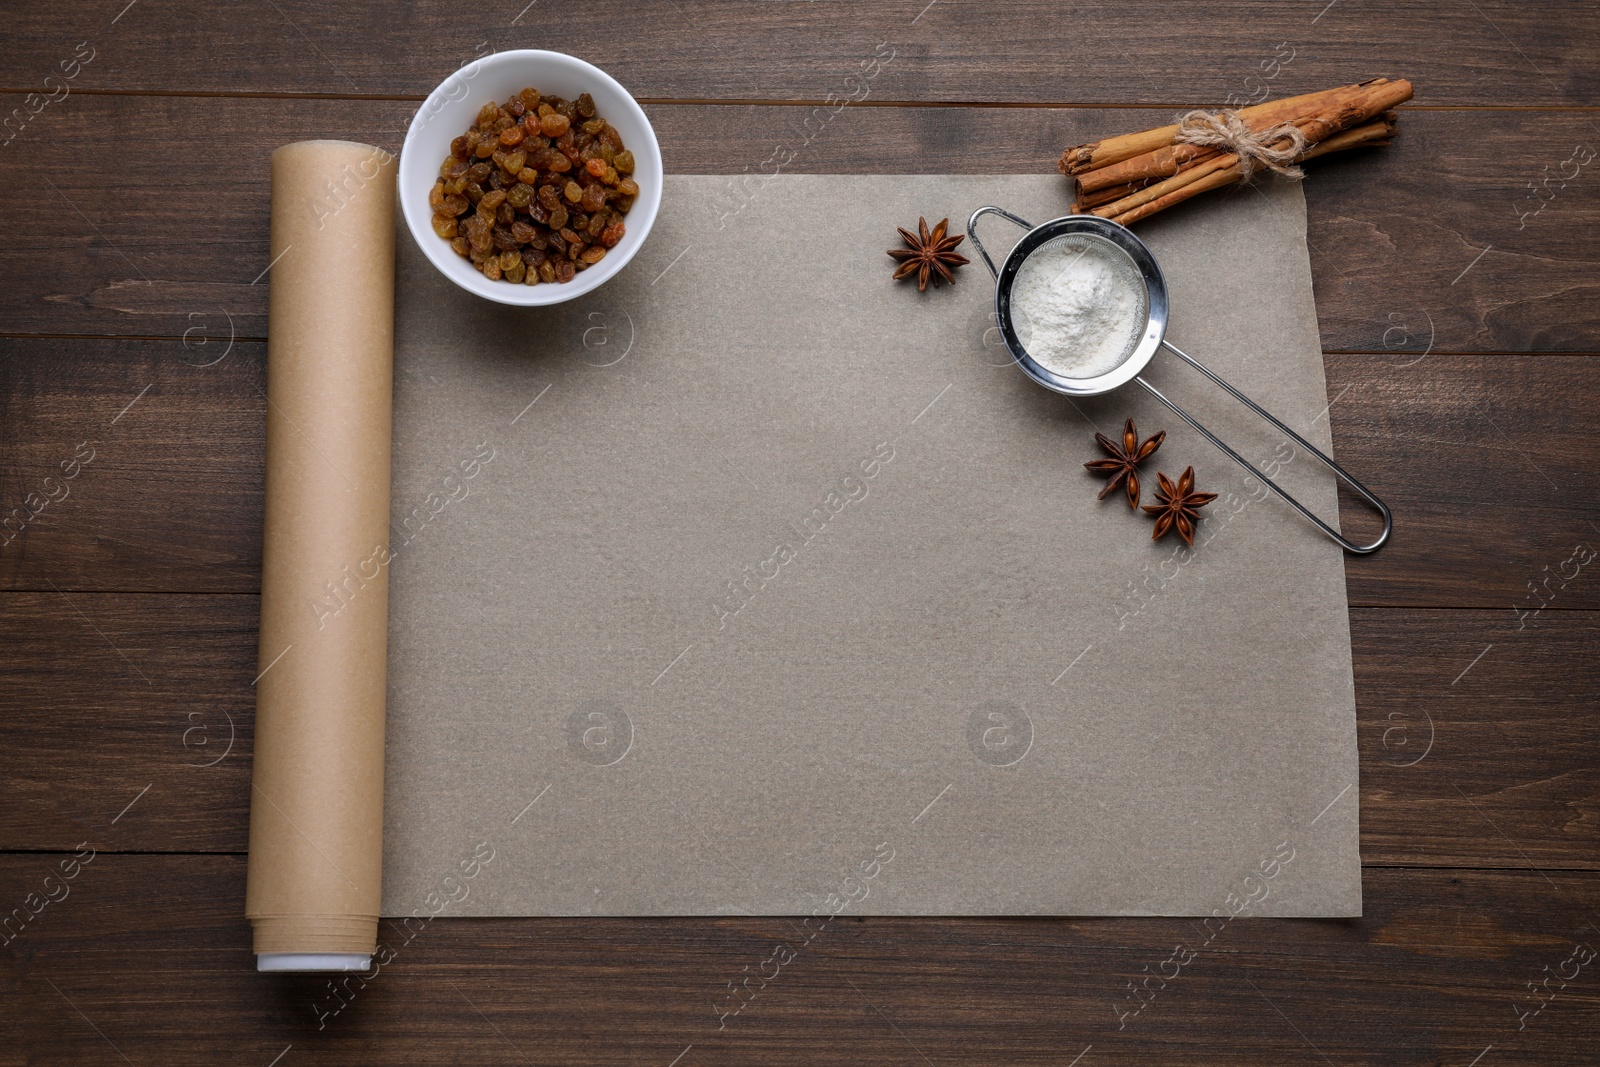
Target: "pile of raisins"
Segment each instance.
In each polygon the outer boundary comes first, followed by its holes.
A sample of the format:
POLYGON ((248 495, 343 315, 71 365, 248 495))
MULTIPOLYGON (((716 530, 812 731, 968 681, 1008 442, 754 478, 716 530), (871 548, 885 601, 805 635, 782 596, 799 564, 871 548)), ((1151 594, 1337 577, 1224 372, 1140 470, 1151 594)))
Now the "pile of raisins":
POLYGON ((582 270, 601 261, 626 233, 623 219, 640 191, 632 176, 636 162, 615 128, 597 115, 594 102, 587 92, 571 102, 526 87, 502 105, 485 104, 473 128, 454 140, 430 196, 434 231, 489 279, 528 284, 569 282, 582 270))

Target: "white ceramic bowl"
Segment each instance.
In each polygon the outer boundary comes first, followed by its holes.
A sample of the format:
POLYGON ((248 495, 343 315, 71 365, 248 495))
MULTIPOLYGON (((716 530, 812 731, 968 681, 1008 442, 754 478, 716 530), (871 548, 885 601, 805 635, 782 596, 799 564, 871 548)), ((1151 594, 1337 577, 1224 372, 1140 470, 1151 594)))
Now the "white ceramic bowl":
POLYGON ((409 127, 400 157, 398 194, 411 236, 436 268, 457 285, 487 299, 510 305, 540 306, 566 302, 597 289, 626 266, 646 239, 659 209, 664 174, 659 145, 643 109, 617 81, 598 68, 572 56, 544 50, 515 50, 491 54, 459 69, 437 87, 422 104, 409 127), (545 94, 572 99, 587 91, 595 102, 598 114, 615 126, 636 162, 634 178, 641 188, 625 219, 626 235, 597 265, 579 272, 572 282, 525 285, 487 279, 433 231, 428 197, 454 138, 468 131, 485 102, 501 103, 526 86, 545 94))

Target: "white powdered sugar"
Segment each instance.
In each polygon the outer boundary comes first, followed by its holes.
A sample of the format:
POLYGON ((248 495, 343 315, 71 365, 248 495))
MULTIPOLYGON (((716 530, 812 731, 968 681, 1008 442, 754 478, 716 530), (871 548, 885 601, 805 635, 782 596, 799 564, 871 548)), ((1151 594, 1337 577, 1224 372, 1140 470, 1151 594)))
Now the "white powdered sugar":
POLYGON ((1132 353, 1147 321, 1146 294, 1141 278, 1121 251, 1093 238, 1070 236, 1041 247, 1024 261, 1015 278, 1010 297, 1012 321, 1026 353, 1047 370, 1069 378, 1091 378, 1112 370, 1132 353))

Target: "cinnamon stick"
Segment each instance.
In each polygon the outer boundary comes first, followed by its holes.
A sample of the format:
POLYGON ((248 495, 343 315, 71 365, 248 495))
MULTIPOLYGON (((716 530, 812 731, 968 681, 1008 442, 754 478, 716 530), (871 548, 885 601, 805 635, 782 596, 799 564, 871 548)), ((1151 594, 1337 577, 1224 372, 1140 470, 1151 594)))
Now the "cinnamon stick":
POLYGON ((1366 86, 1352 98, 1339 101, 1331 111, 1314 113, 1305 121, 1295 123, 1311 143, 1319 142, 1341 131, 1361 124, 1411 98, 1413 94, 1412 84, 1403 78, 1397 81, 1366 86))
MULTIPOLYGON (((1128 195, 1111 202, 1101 201, 1090 213, 1124 224, 1141 219, 1200 193, 1238 180, 1242 174, 1237 155, 1230 153, 1223 157, 1195 165, 1162 182, 1140 189, 1129 188, 1128 195)), ((1396 131, 1396 115, 1387 111, 1383 117, 1331 136, 1296 156, 1296 163, 1333 152, 1360 146, 1385 144, 1396 131)))
POLYGON ((1232 164, 1210 172, 1157 199, 1151 200, 1116 216, 1104 216, 1125 226, 1156 213, 1201 193, 1227 185, 1239 180, 1242 172, 1236 161, 1232 164))
POLYGON ((1107 187, 1143 179, 1172 176, 1187 165, 1198 163, 1222 154, 1219 148, 1180 143, 1166 146, 1121 162, 1079 174, 1077 178, 1080 193, 1088 194, 1107 187))
POLYGON ((1387 116, 1341 132, 1313 146, 1296 159, 1302 161, 1320 157, 1328 153, 1356 147, 1385 145, 1396 132, 1396 126, 1392 111, 1387 116))
MULTIPOLYGON (((1076 175, 1080 195, 1073 208, 1126 224, 1141 219, 1207 190, 1244 178, 1239 153, 1178 143, 1172 143, 1076 175)), ((1412 84, 1405 80, 1378 79, 1279 102, 1277 112, 1258 107, 1246 122, 1253 130, 1288 121, 1304 136, 1308 146, 1296 156, 1296 162, 1358 145, 1384 143, 1395 132, 1396 114, 1391 107, 1412 97, 1412 84), (1294 101, 1306 110, 1284 116, 1284 106, 1294 101)), ((1112 149, 1119 152, 1134 143, 1147 144, 1151 138, 1134 135, 1112 149)), ((1061 160, 1064 171, 1074 150, 1069 150, 1061 160)), ((1282 147, 1287 138, 1274 142, 1282 147)))
POLYGON ((1108 218, 1119 216, 1146 203, 1156 200, 1203 179, 1219 170, 1230 169, 1236 175, 1240 173, 1237 154, 1221 155, 1189 167, 1162 181, 1149 186, 1117 201, 1094 209, 1091 213, 1108 218))
MULTIPOLYGON (((1367 120, 1374 114, 1412 96, 1412 85, 1404 80, 1392 83, 1384 78, 1372 82, 1340 87, 1320 93, 1275 102, 1276 108, 1258 105, 1256 109, 1244 109, 1239 113, 1249 128, 1260 131, 1287 120, 1298 127, 1309 143, 1315 143, 1343 129, 1367 120), (1316 97, 1316 108, 1297 114, 1289 114, 1288 103, 1316 97)), ((1103 188, 1141 179, 1174 175, 1185 166, 1221 154, 1221 149, 1200 147, 1179 142, 1166 145, 1119 162, 1076 173, 1080 194, 1087 194, 1103 188)), ((1179 127, 1171 127, 1174 137, 1179 127)))
POLYGON ((1073 203, 1071 211, 1075 214, 1080 214, 1100 205, 1117 201, 1148 186, 1152 182, 1146 181, 1138 181, 1103 189, 1088 195, 1081 194, 1073 203))
MULTIPOLYGON (((1106 139, 1069 148, 1062 154, 1058 167, 1064 175, 1075 176, 1151 152, 1172 144, 1180 126, 1175 124, 1106 139)), ((1385 77, 1364 82, 1265 102, 1240 109, 1241 118, 1252 128, 1259 129, 1284 121, 1291 116, 1323 109, 1336 97, 1349 96, 1366 88, 1389 83, 1385 77)))

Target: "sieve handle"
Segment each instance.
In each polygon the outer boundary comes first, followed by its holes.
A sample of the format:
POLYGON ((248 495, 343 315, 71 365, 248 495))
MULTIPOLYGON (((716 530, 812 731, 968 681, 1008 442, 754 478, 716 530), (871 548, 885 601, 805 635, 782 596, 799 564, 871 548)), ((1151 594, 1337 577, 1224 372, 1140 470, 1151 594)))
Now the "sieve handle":
POLYGON ((1299 434, 1197 360, 1163 340, 1161 345, 1196 369, 1262 418, 1281 430, 1325 465, 1342 481, 1377 510, 1383 518, 1382 531, 1374 541, 1365 545, 1356 545, 1314 513, 1148 382, 1141 376, 1134 379, 1158 400, 1254 476, 1260 479, 1275 493, 1323 531, 1346 551, 1355 554, 1367 554, 1377 551, 1388 539, 1392 530, 1392 514, 1386 504, 1332 459, 1299 434))
POLYGON ((967 226, 967 235, 993 276, 998 279, 998 270, 975 232, 975 226, 979 218, 987 213, 997 214, 1010 221, 1025 230, 1033 230, 1033 225, 1025 220, 999 207, 990 205, 981 207, 970 216, 967 226))

